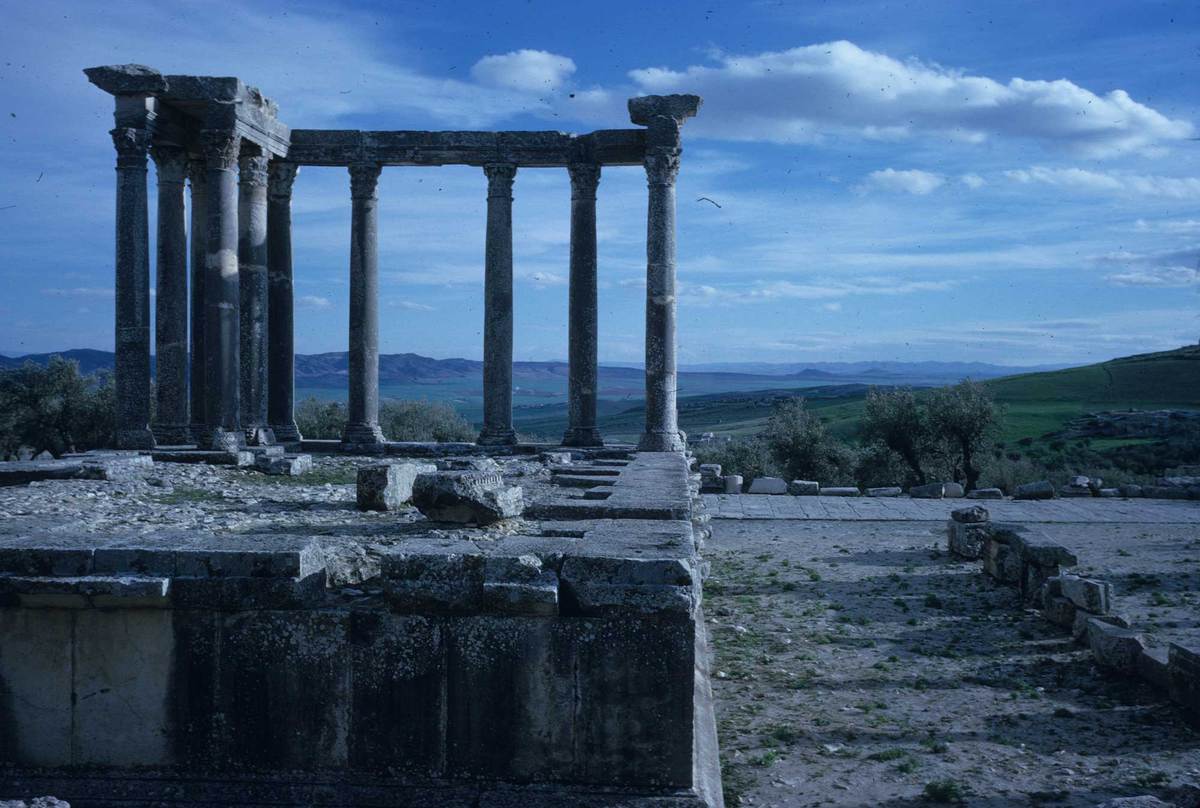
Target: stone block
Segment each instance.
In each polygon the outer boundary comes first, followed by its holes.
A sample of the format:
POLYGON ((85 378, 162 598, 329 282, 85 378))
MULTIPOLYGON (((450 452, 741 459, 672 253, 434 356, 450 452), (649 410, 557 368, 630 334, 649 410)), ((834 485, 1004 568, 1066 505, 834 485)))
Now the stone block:
POLYGON ((951 519, 956 522, 967 524, 983 523, 989 521, 990 515, 986 508, 976 505, 956 509, 951 512, 951 519))
POLYGON ((1017 585, 1022 581, 1022 565, 1019 552, 1008 543, 1004 538, 993 532, 986 537, 983 548, 983 567, 985 574, 1002 583, 1017 585))
POLYGON ((1089 498, 1093 496, 1093 491, 1088 485, 1078 486, 1069 484, 1058 490, 1058 496, 1065 498, 1089 498))
POLYGON ((1139 796, 1115 798, 1096 805, 1096 808, 1177 808, 1176 804, 1165 802, 1152 795, 1143 795, 1139 796))
POLYGON ((724 490, 726 494, 738 494, 742 493, 743 479, 741 475, 732 474, 724 476, 724 490))
POLYGON ((1143 490, 1141 485, 1133 484, 1123 484, 1118 489, 1122 497, 1129 498, 1138 498, 1143 496, 1143 490))
POLYGON ((541 458, 546 464, 567 465, 573 464, 573 456, 571 452, 567 451, 560 451, 556 452, 543 452, 541 458))
POLYGON ((1000 488, 982 488, 971 491, 966 494, 967 498, 981 500, 1002 500, 1005 496, 1000 488))
POLYGON ((1168 649, 1169 692, 1172 700, 1181 707, 1193 724, 1200 725, 1200 648, 1195 645, 1187 646, 1177 643, 1171 643, 1168 649))
POLYGON ((1138 663, 1144 647, 1143 637, 1139 632, 1126 628, 1122 628, 1093 617, 1087 621, 1087 637, 1089 645, 1098 665, 1106 669, 1125 674, 1136 675, 1138 667, 1138 663))
POLYGON ((816 496, 820 494, 820 485, 818 481, 798 480, 792 480, 788 486, 788 493, 797 496, 816 496))
POLYGON ((313 467, 313 461, 311 455, 305 454, 277 456, 262 454, 255 458, 255 469, 269 475, 280 476, 301 476, 312 471, 313 467))
POLYGON ((944 482, 943 487, 944 491, 943 496, 946 498, 963 498, 965 495, 965 488, 962 484, 955 482, 944 482))
POLYGON ((1044 586, 1042 593, 1041 615, 1048 621, 1065 629, 1071 629, 1075 621, 1077 610, 1074 604, 1069 600, 1063 597, 1050 594, 1044 586))
POLYGON ((1170 691, 1170 681, 1169 648, 1151 648, 1144 648, 1138 662, 1138 672, 1141 678, 1164 691, 1170 691))
POLYGON ((856 487, 822 487, 820 491, 820 496, 847 497, 857 497, 861 496, 860 490, 856 487))
POLYGON ((899 497, 903 492, 900 487, 878 487, 876 488, 868 488, 866 492, 868 497, 880 497, 884 498, 899 497))
POLYGON ((544 569, 541 561, 536 555, 523 555, 515 557, 494 557, 486 559, 483 567, 482 600, 483 606, 491 611, 512 614, 531 614, 554 615, 558 613, 559 599, 559 578, 553 570, 544 569))
POLYGON ((787 484, 783 479, 775 477, 760 477, 752 480, 748 493, 753 494, 761 494, 782 495, 787 493, 787 484))
POLYGON ((105 456, 86 457, 82 458, 79 478, 113 481, 125 481, 139 478, 146 472, 153 468, 153 458, 148 455, 129 455, 105 456))
POLYGON ((409 503, 412 497, 414 483, 418 475, 437 471, 433 464, 401 463, 385 463, 366 466, 358 468, 356 483, 356 506, 359 510, 382 511, 394 510, 409 503))
POLYGON ((0 486, 24 485, 34 481, 60 479, 72 479, 80 473, 82 462, 75 460, 58 460, 46 461, 24 460, 0 462, 0 486))
POLYGON ((1040 481, 1023 484, 1016 487, 1013 494, 1014 499, 1023 500, 1042 500, 1053 499, 1055 496, 1055 490, 1052 484, 1047 480, 1040 481))
POLYGON ((101 89, 113 95, 153 95, 168 91, 168 82, 162 74, 152 68, 138 64, 101 66, 85 69, 84 72, 89 81, 101 89))
POLYGON ((909 492, 910 497, 917 499, 942 499, 945 495, 945 483, 938 482, 910 487, 909 492))
POLYGON ((1078 607, 1098 615, 1104 615, 1109 613, 1111 604, 1111 585, 1107 582, 1071 575, 1064 575, 1060 577, 1061 594, 1070 600, 1078 607))
POLYGON ((489 457, 452 457, 438 460, 436 464, 436 471, 475 471, 497 473, 501 473, 501 466, 497 461, 489 457))
POLYGON ((951 520, 947 523, 948 539, 948 549, 953 555, 967 559, 978 559, 982 557, 985 543, 990 533, 990 526, 987 522, 967 524, 951 520))
POLYGON ((28 766, 53 766, 66 764, 72 759, 73 711, 72 652, 75 612, 57 609, 0 608, 0 634, 5 650, 0 656, 0 680, 3 684, 4 700, 4 720, 0 722, 0 756, 4 763, 28 766))
POLYGON ((1132 627, 1127 619, 1120 615, 1111 614, 1107 615, 1096 615, 1076 607, 1076 615, 1071 627, 1073 639, 1079 642, 1087 642, 1089 620, 1095 619, 1120 628, 1128 628, 1132 627))
POLYGON ((1102 498, 1119 498, 1121 495, 1120 489, 1114 488, 1102 488, 1097 490, 1096 495, 1102 498))

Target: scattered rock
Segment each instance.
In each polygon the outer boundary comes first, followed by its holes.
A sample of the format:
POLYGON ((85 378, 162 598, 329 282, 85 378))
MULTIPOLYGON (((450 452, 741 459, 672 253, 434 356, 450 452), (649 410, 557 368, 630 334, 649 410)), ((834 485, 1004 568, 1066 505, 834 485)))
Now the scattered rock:
POLYGON ((899 497, 903 492, 900 487, 880 487, 876 488, 871 488, 867 489, 867 496, 872 497, 899 497))
POLYGON ((407 463, 386 463, 360 467, 357 472, 356 487, 356 505, 359 510, 368 511, 387 511, 394 510, 408 503, 412 499, 414 483, 418 475, 437 471, 436 466, 429 464, 407 463))
POLYGON ((54 455, 47 450, 43 450, 43 451, 34 456, 32 459, 36 461, 42 461, 53 460, 55 459, 54 455))
POLYGON ((940 482, 914 486, 909 489, 909 494, 912 498, 919 499, 942 499, 945 495, 945 484, 940 482))
POLYGON ((956 522, 968 524, 987 522, 990 518, 988 510, 982 506, 975 505, 956 509, 951 512, 951 518, 956 522))
POLYGON ((443 471, 475 471, 497 473, 501 472, 501 467, 497 461, 489 457, 454 457, 437 460, 436 470, 443 471))
POLYGON ((724 476, 724 489, 726 494, 738 494, 742 493, 743 479, 741 475, 732 474, 724 476))
POLYGON ((1175 803, 1168 803, 1150 795, 1142 795, 1144 796, 1116 798, 1097 805, 1097 808, 1176 808, 1175 803))
POLYGON ((1053 499, 1055 495, 1055 489, 1049 481, 1043 480, 1017 486, 1014 492, 1014 499, 1025 500, 1044 500, 1053 499))
POLYGON ((848 497, 857 497, 862 494, 857 487, 824 487, 820 489, 820 494, 823 496, 848 497))
POLYGON ((499 474, 475 471, 444 471, 419 474, 412 486, 412 503, 430 520, 485 525, 521 515, 524 510, 523 493, 520 487, 505 486, 499 474))
POLYGON ((976 489, 967 493, 966 497, 970 499, 989 500, 1002 500, 1005 496, 1000 488, 984 488, 976 489))
POLYGON ((298 455, 273 456, 263 455, 258 456, 255 461, 255 469, 269 475, 286 476, 300 476, 312 471, 313 463, 311 455, 302 454, 298 455))
POLYGON ((783 479, 775 477, 760 477, 752 480, 748 493, 753 494, 766 494, 779 495, 786 494, 788 489, 787 483, 783 479))
POLYGON ((46 796, 30 799, 32 800, 0 800, 0 808, 70 808, 70 803, 60 800, 52 796, 46 796))
POLYGON ((945 482, 943 485, 943 496, 946 498, 961 498, 965 496, 965 489, 962 484, 955 482, 945 482))
POLYGON ((797 496, 815 496, 821 494, 821 488, 819 482, 815 481, 801 480, 792 480, 788 486, 788 493, 797 496))
POLYGON ((1124 484, 1119 487, 1120 495, 1127 498, 1137 498, 1143 496, 1142 486, 1135 484, 1124 484))

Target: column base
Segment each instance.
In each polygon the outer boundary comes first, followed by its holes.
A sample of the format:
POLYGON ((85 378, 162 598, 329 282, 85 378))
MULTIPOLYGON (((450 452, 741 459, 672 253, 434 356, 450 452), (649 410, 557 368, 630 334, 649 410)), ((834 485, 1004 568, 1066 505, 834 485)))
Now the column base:
POLYGON ((575 427, 566 429, 561 445, 571 447, 602 447, 604 443, 600 432, 597 427, 575 427))
POLYGON ((206 443, 210 449, 217 451, 236 452, 245 448, 245 436, 242 430, 228 430, 224 428, 218 427, 211 430, 206 443))
POLYGON ((206 425, 202 423, 193 423, 189 425, 190 440, 189 442, 194 444, 198 447, 205 446, 211 434, 210 428, 206 425))
POLYGON ((682 452, 686 450, 686 442, 681 432, 647 431, 642 435, 638 445, 638 451, 657 452, 682 452))
POLYGON ((187 425, 154 424, 151 429, 157 446, 172 445, 187 445, 193 443, 193 436, 191 427, 187 425))
POLYGON ((277 441, 281 443, 297 443, 303 440, 301 433, 295 423, 291 422, 285 424, 273 425, 269 428, 272 430, 277 441))
POLYGON ((497 430, 493 428, 484 427, 476 441, 476 445, 491 446, 501 446, 516 445, 518 441, 514 430, 510 429, 497 430))
POLYGON ((276 442, 276 438, 271 427, 250 427, 245 430, 245 438, 247 446, 263 446, 274 445, 276 442))
POLYGON ((153 449, 156 445, 155 438, 148 426, 137 429, 116 430, 116 449, 153 449))
POLYGON ((342 441, 344 445, 358 446, 382 445, 386 440, 379 425, 367 423, 348 423, 343 432, 342 441))

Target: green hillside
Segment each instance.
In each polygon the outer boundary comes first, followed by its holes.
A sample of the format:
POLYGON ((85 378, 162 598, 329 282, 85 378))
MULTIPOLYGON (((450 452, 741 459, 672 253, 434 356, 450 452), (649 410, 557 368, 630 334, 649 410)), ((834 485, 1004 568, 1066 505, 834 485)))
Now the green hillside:
MULTIPOLYGON (((1120 358, 1088 366, 998 378, 983 382, 1006 409, 1005 428, 1001 440, 1014 442, 1023 438, 1037 438, 1061 429, 1066 422, 1089 411, 1129 409, 1200 408, 1200 346, 1186 346, 1175 350, 1120 358)), ((801 391, 779 389, 683 397, 679 399, 680 426, 691 435, 708 432, 741 437, 761 430, 775 403, 801 391)), ((810 408, 818 411, 835 435, 851 439, 857 431, 867 387, 858 383, 810 388, 802 392, 810 408)), ((600 415, 601 431, 614 438, 634 439, 642 429, 641 401, 622 402, 622 409, 600 415)), ((530 434, 561 434, 564 417, 559 413, 518 413, 518 428, 530 434)))

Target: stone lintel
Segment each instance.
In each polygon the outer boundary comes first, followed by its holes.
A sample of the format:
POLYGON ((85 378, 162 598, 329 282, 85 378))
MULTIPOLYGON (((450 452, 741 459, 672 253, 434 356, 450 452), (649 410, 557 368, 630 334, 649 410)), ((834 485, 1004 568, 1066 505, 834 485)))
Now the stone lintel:
POLYGON ((83 71, 91 83, 108 93, 119 96, 125 95, 146 96, 161 94, 168 90, 169 82, 161 73, 147 66, 136 64, 126 64, 91 67, 83 71))
POLYGON ((654 95, 634 97, 628 100, 628 108, 632 122, 641 126, 653 127, 664 119, 674 122, 675 127, 679 127, 687 118, 694 117, 698 112, 703 100, 699 96, 688 94, 673 94, 669 95, 654 95))

